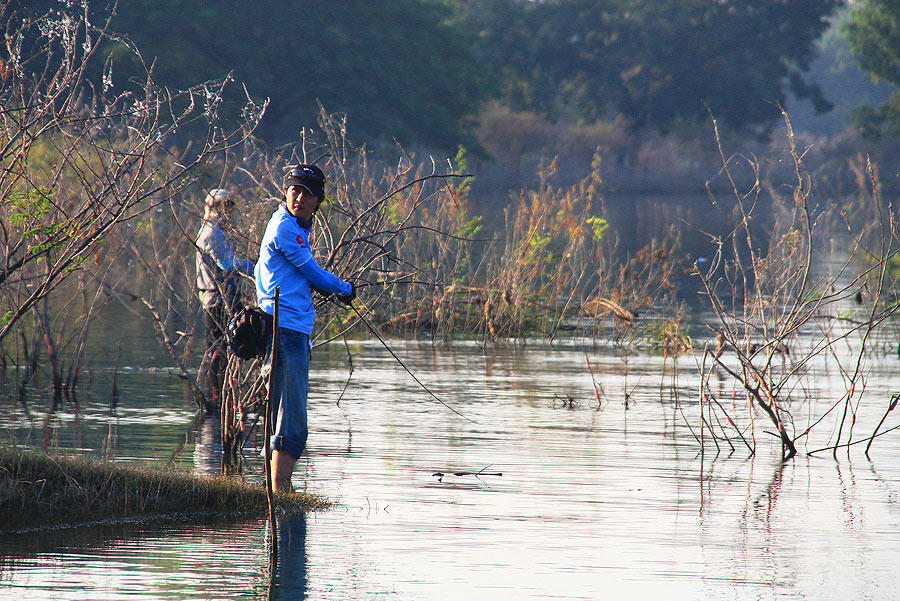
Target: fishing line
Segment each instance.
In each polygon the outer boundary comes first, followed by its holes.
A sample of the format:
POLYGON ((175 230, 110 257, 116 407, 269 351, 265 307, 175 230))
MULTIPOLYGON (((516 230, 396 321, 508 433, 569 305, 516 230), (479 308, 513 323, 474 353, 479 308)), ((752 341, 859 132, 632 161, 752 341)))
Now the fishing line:
MULTIPOLYGON (((369 330, 406 372, 412 377, 415 382, 433 398, 442 405, 454 413, 472 423, 476 423, 475 421, 462 414, 437 396, 426 386, 422 383, 391 348, 376 330, 372 324, 363 316, 356 306, 348 302, 345 306, 349 306, 360 320, 369 330)), ((330 297, 333 302, 337 303, 338 301, 330 297)))

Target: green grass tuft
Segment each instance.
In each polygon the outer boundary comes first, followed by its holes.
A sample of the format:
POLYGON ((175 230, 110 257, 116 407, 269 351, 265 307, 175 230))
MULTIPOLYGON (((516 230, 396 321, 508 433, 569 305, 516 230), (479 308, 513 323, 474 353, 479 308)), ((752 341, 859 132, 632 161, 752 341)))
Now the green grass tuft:
MULTIPOLYGON (((103 520, 131 518, 145 516, 204 512, 239 513, 265 513, 268 508, 265 489, 261 486, 247 484, 235 477, 206 477, 175 470, 166 470, 144 466, 127 466, 85 457, 53 456, 38 452, 15 449, 0 449, 0 530, 10 530, 103 520)), ((301 511, 326 508, 331 504, 322 498, 306 494, 277 495, 278 505, 284 509, 301 511)))

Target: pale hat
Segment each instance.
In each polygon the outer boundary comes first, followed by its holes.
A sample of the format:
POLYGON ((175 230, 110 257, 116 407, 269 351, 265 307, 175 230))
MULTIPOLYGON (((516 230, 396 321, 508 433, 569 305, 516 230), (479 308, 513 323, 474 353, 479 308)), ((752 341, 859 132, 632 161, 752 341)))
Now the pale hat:
POLYGON ((219 188, 211 189, 207 194, 205 201, 206 206, 212 207, 214 205, 223 203, 230 200, 230 194, 228 190, 219 188))

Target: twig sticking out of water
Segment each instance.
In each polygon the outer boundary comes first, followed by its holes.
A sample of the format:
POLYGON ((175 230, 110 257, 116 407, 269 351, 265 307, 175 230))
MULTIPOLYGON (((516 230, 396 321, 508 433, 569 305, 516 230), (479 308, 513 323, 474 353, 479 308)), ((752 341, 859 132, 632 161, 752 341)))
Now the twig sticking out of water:
POLYGON ((573 409, 577 406, 578 402, 574 397, 569 394, 561 395, 555 392, 553 399, 553 407, 556 408, 558 401, 564 407, 569 409, 573 409))
POLYGON ((606 397, 605 393, 600 386, 595 377, 590 363, 590 360, 587 354, 585 354, 585 361, 592 380, 594 391, 594 395, 598 403, 597 408, 599 409, 601 405, 601 393, 604 399, 608 400, 606 397))
MULTIPOLYGON (((474 476, 480 479, 480 476, 502 476, 502 472, 485 472, 492 465, 488 465, 477 472, 469 472, 465 471, 449 472, 454 476, 460 477, 469 476, 474 476)), ((432 474, 432 476, 437 478, 438 482, 442 482, 443 477, 447 474, 439 471, 432 474)))
POLYGON ((900 393, 899 393, 892 396, 889 403, 888 408, 876 427, 872 435, 869 439, 869 442, 866 447, 865 452, 866 456, 869 457, 869 451, 872 443, 878 434, 878 432, 886 419, 889 413, 895 409, 900 399, 900 393))

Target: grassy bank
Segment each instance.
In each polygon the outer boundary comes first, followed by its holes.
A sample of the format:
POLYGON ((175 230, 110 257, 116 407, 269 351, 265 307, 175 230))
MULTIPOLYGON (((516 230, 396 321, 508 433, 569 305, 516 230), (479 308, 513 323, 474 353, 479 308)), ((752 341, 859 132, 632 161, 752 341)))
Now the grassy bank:
MULTIPOLYGON (((0 531, 89 521, 201 512, 254 512, 265 513, 268 508, 264 487, 250 485, 234 478, 216 477, 201 477, 185 472, 138 466, 125 466, 89 458, 54 456, 18 449, 1 449, 0 454, 0 531)), ((302 510, 324 508, 330 503, 321 498, 304 494, 278 495, 278 505, 287 509, 302 510)))

